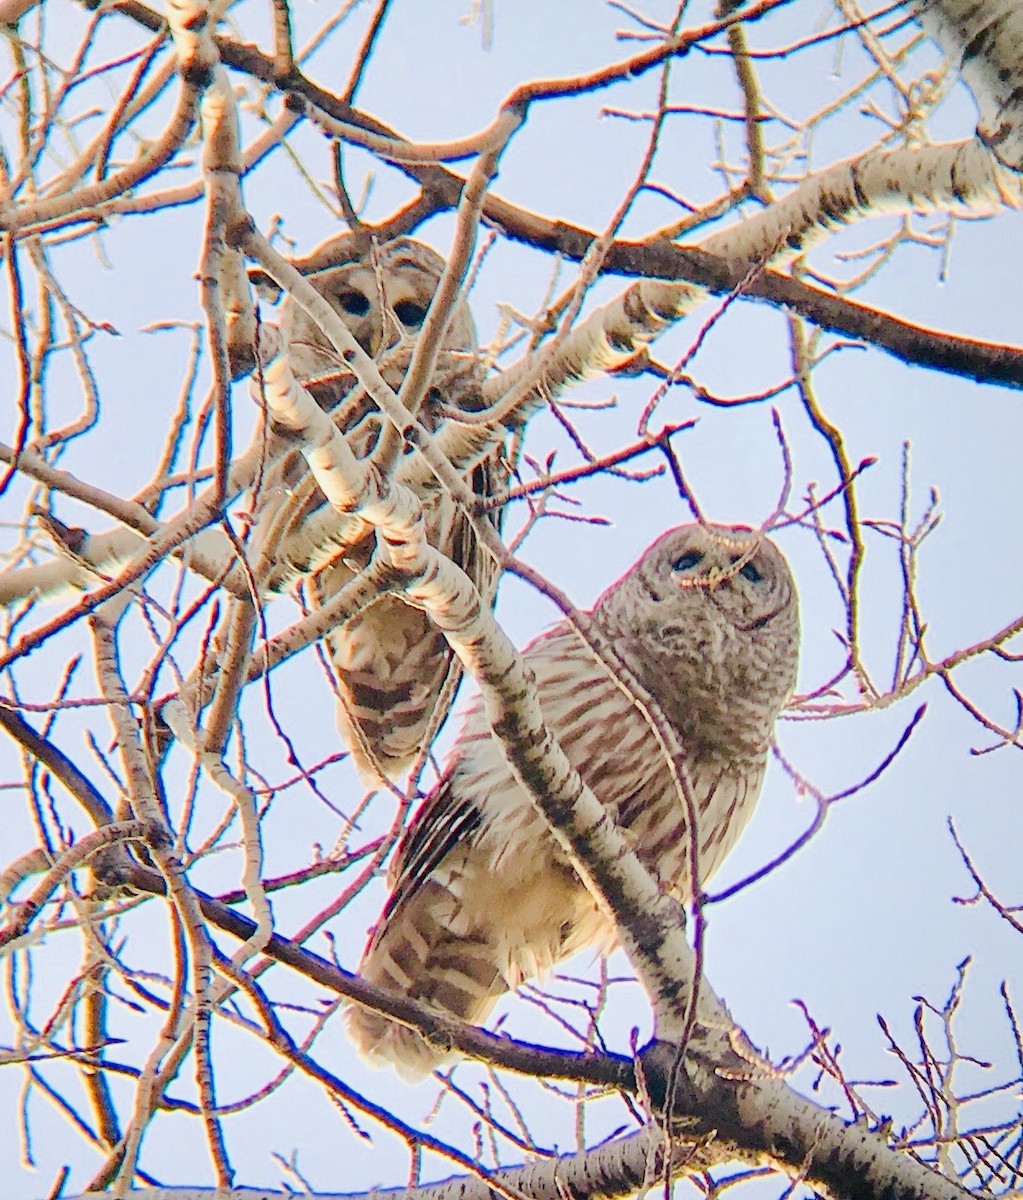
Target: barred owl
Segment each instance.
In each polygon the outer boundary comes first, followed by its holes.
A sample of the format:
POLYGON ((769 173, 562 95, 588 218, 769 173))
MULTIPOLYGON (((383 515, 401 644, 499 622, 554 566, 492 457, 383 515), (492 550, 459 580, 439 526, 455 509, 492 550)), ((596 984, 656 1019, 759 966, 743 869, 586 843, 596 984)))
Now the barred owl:
MULTIPOLYGON (((363 613, 326 637, 328 655, 336 678, 339 726, 365 779, 396 778, 408 768, 446 713, 459 670, 446 641, 423 612, 387 593, 363 613)), ((375 357, 384 379, 397 391, 410 363, 416 339, 444 269, 444 260, 428 246, 402 237, 383 245, 365 258, 316 272, 309 281, 332 305, 365 351, 375 357)), ((261 506, 272 522, 284 576, 316 570, 309 587, 314 603, 323 604, 367 563, 373 548, 371 539, 353 545, 342 539, 317 544, 315 518, 325 501, 296 451, 271 471, 262 490, 261 506)), ((373 453, 386 422, 313 319, 288 299, 282 315, 281 332, 294 373, 341 428, 359 458, 373 453)), ((460 301, 453 310, 419 419, 432 431, 447 414, 480 409, 482 375, 472 317, 466 304, 460 301)), ((492 557, 480 548, 464 512, 439 489, 423 497, 430 542, 466 570, 488 602, 492 602, 498 576, 492 557)), ((491 495, 506 483, 504 459, 496 451, 473 472, 468 482, 478 495, 491 495)))
MULTIPOLYGON (((364 979, 471 1022, 482 1022, 499 996, 588 945, 605 952, 614 944, 614 929, 564 857, 548 828, 515 780, 478 702, 468 712, 444 776, 407 828, 390 872, 391 894, 361 962, 364 979)), ((716 870, 747 823, 761 788, 773 725, 794 688, 798 650, 798 602, 790 570, 778 549, 764 536, 743 527, 686 525, 667 532, 596 602, 592 619, 639 681, 653 694, 682 742, 694 791, 700 884, 716 870)), ((523 654, 536 678, 543 714, 570 759, 663 887, 684 901, 691 895, 686 815, 651 731, 635 703, 566 621, 533 640, 523 654)), ((355 1006, 346 1016, 354 1044, 370 1061, 392 1062, 405 1077, 418 1078, 443 1061, 441 1053, 408 1028, 355 1006)))

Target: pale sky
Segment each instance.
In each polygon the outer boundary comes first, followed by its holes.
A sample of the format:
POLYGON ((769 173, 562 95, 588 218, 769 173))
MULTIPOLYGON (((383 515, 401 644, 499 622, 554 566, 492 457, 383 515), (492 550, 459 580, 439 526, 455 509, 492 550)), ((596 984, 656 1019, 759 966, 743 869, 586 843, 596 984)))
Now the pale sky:
MULTIPOLYGON (((781 723, 778 743, 803 776, 829 794, 867 776, 893 747, 921 701, 930 709, 907 749, 877 783, 834 808, 820 834, 779 871, 709 911, 706 974, 751 1038, 777 1060, 801 1052, 809 1035, 795 999, 837 1035, 851 1079, 900 1079, 900 1087, 866 1092, 877 1110, 907 1121, 918 1109, 876 1021, 881 1012, 904 1044, 913 1045, 914 996, 942 1003, 964 958, 974 956, 961 1018, 962 1051, 999 1064, 991 1073, 973 1072, 971 1090, 1009 1077, 1016 1068, 997 985, 1023 995, 1019 938, 989 907, 955 902, 974 893, 946 828, 950 816, 988 882, 1008 903, 1017 902, 1023 821, 1015 751, 971 754, 993 740, 933 683, 889 710, 828 721, 781 723)), ((851 462, 876 455, 857 492, 864 518, 898 519, 903 441, 912 441, 912 513, 918 518, 936 487, 943 521, 923 552, 919 587, 934 657, 985 637, 1018 615, 1023 589, 1018 526, 1019 397, 899 363, 877 351, 851 346, 831 355, 815 376, 819 405, 844 430, 851 462)), ((121 332, 89 343, 102 397, 103 426, 74 444, 60 465, 126 495, 150 479, 187 360, 189 332, 139 333, 151 321, 200 319, 196 282, 204 211, 196 205, 114 222, 99 243, 71 244, 53 255, 76 304, 121 332)), ((456 137, 483 127, 516 82, 595 68, 638 49, 613 33, 630 24, 625 14, 593 1, 496 3, 492 48, 482 48, 480 24, 459 24, 469 0, 437 0, 428 7, 396 2, 357 102, 411 139, 456 137)), ((538 105, 502 163, 495 190, 515 203, 592 228, 602 228, 638 168, 647 126, 604 115, 601 106, 646 109, 656 98, 655 74, 595 96, 538 105)), ((946 279, 939 250, 906 245, 855 299, 955 333, 1019 342, 1021 216, 957 224, 946 279)), ((314 1088, 295 1079, 262 1104, 224 1121, 239 1184, 281 1186, 273 1154, 292 1155, 313 1187, 346 1190, 403 1182, 408 1158, 383 1132, 368 1151, 314 1088)), ((663 531, 692 518, 667 476, 644 484, 602 478, 572 488, 581 513, 606 517, 611 525, 541 521, 521 552, 581 604, 588 604, 663 531)), ((698 404, 685 388, 672 388, 659 410, 661 420, 700 419, 675 445, 707 518, 758 525, 776 506, 783 468, 768 404, 731 410, 698 404)), ((762 392, 791 374, 784 314, 740 301, 709 334, 689 369, 720 396, 762 392)), ((841 608, 811 535, 790 528, 778 538, 798 577, 804 634, 799 690, 817 688, 840 664, 841 608)), ((44 1196, 60 1163, 73 1165, 69 1191, 83 1187, 97 1161, 37 1093, 29 1102, 38 1172, 25 1167, 13 1119, 0 1123, 0 1175, 7 1200, 44 1196)), ((759 64, 764 95, 795 122, 843 94, 863 73, 862 51, 848 39, 759 64)), ((741 842, 710 887, 716 892, 767 862, 811 821, 815 807, 773 765, 758 809, 741 842)), ((265 230, 275 216, 303 254, 337 227, 280 153, 245 181, 246 201, 265 230)), ((326 683, 308 653, 273 676, 273 698, 304 763, 317 762, 339 748, 326 683)), ((498 302, 530 314, 540 305, 553 267, 549 256, 498 242, 470 300, 484 343, 498 327, 498 302)), ((306 787, 280 794, 265 824, 266 874, 295 870, 340 835, 340 820, 306 787)), ((867 664, 886 685, 898 626, 898 562, 893 542, 868 530, 863 605, 867 664)), ((667 124, 654 178, 699 203, 719 193, 713 123, 679 116, 667 124)), ((433 1108, 435 1085, 411 1089, 355 1060, 336 1017, 314 1047, 322 1062, 365 1095, 419 1124, 433 1108)), ((596 402, 618 397, 617 409, 572 413, 594 450, 634 441, 636 420, 656 380, 590 379, 563 398, 596 402)), ((167 1115, 147 1135, 141 1164, 166 1184, 211 1181, 200 1123, 167 1115)), ((774 401, 794 456, 790 511, 800 511, 808 484, 835 485, 828 452, 790 388, 774 401)), ((738 99, 727 58, 693 54, 673 67, 672 102, 735 109, 738 99)), ((280 1065, 220 1022, 220 1102, 229 1103, 264 1085, 280 1065)), ((815 167, 871 146, 883 127, 858 98, 824 126, 811 143, 815 167)), ((987 657, 963 671, 959 683, 999 721, 1014 723, 1012 667, 987 657)), ((823 28, 832 9, 804 0, 749 31, 752 45, 774 49, 823 28)), ((554 609, 514 580, 503 583, 498 616, 519 645, 556 619, 554 609)), ((341 965, 353 969, 386 892, 379 880, 331 927, 341 965)), ((518 1079, 511 1084, 547 1147, 573 1145, 572 1110, 518 1079)), ((370 10, 365 4, 307 67, 312 78, 340 91, 370 10)), ((820 270, 850 277, 859 267, 832 257, 882 241, 899 219, 885 216, 833 239, 810 260, 820 270)), ((50 643, 17 669, 23 698, 44 701, 75 643, 71 637, 50 643)), ((647 1004, 635 987, 620 987, 603 1024, 612 1050, 627 1051, 631 1025, 648 1032, 647 1004)), ((62 746, 107 786, 83 738, 87 727, 107 750, 111 729, 98 709, 61 717, 62 746)), ((273 900, 279 930, 287 934, 326 904, 341 885, 330 879, 273 900)), ((539 1042, 560 1037, 534 1006, 516 997, 501 1003, 508 1031, 539 1042)), ((969 96, 957 87, 931 126, 936 138, 969 137, 976 119, 969 96)), ((557 446, 561 466, 578 461, 551 416, 541 414, 530 428, 526 450, 541 458, 557 446)), ((712 301, 653 347, 669 365, 685 353, 719 302, 712 301)), ((5 795, 4 864, 31 843, 32 832, 15 791, 5 795)), ((366 217, 379 220, 411 191, 376 163, 366 217)), ((64 985, 66 964, 53 947, 36 957, 40 1015, 64 985)), ((635 237, 679 215, 667 198, 642 196, 623 233, 635 237)), ((290 142, 318 182, 329 183, 325 139, 306 126, 290 142)), ((448 1099, 429 1132, 470 1147, 471 1115, 448 1099)), ((81 400, 65 355, 50 371, 52 401, 75 412, 81 400)), ((317 1007, 323 996, 277 966, 268 993, 317 1007)), ((303 45, 334 7, 302 0, 294 6, 295 45, 303 45)), ((247 3, 234 7, 241 36, 265 46, 268 7, 247 3)), ((237 859, 201 863, 193 881, 213 892, 235 884, 237 859)), ((91 63, 138 43, 129 22, 111 18, 91 63)), ((359 797, 349 770, 328 769, 318 783, 346 811, 359 797)), ((587 1132, 593 1142, 626 1119, 617 1101, 594 1107, 587 1132)), ((157 1032, 149 1017, 132 1025, 137 1041, 110 1056, 138 1062, 157 1032)), ((17 1111, 24 1074, 0 1069, 0 1111, 17 1111)), ((291 775, 279 743, 259 749, 261 767, 275 782, 291 775)), ((234 393, 239 450, 255 414, 243 383, 234 393)), ((348 185, 358 197, 369 159, 355 150, 345 155, 348 185)), ((445 253, 452 222, 439 218, 418 235, 445 253)), ((56 512, 100 530, 107 521, 59 498, 56 512)), ((0 739, 0 781, 21 775, 12 743, 0 739)), ((129 926, 151 921, 155 946, 167 936, 164 912, 153 907, 129 926)), ((50 0, 47 20, 77 25, 80 9, 50 0)), ((267 728, 260 688, 244 699, 255 728, 267 728)), ((0 521, 19 520, 22 490, 0 499, 0 521)), ((152 654, 149 645, 123 648, 128 676, 152 654)), ((624 284, 612 277, 594 288, 588 307, 615 295, 624 284)), ((424 1177, 451 1175, 453 1166, 426 1156, 424 1177)), ((0 1048, 14 1039, 5 1004, 0 1005, 0 1048)), ((868 97, 890 115, 891 90, 879 86, 868 97)), ((158 968, 136 941, 133 960, 141 970, 158 968)), ((742 128, 730 124, 722 134, 736 156, 742 128)), ((455 1077, 469 1088, 485 1076, 469 1066, 455 1077)), ((521 505, 507 512, 505 536, 520 528, 521 505)), ((90 665, 83 664, 80 694, 95 694, 90 665)), ((282 626, 293 611, 285 599, 270 612, 282 626)), ((913 76, 938 61, 926 45, 913 76)), ((174 1094, 194 1094, 188 1066, 174 1094)), ((666 21, 671 6, 650 4, 648 14, 666 21)), ((769 144, 783 139, 779 123, 766 123, 769 144)), ((916 230, 938 227, 938 218, 913 218, 916 230)), ((0 130, 11 138, 10 107, 3 107, 0 130)), ((147 128, 158 130, 165 108, 157 106, 147 128)), ((795 1081, 805 1091, 814 1075, 805 1068, 795 1081)), ((620 954, 610 964, 617 976, 629 970, 620 954)), ((566 969, 594 975, 584 958, 566 969)), ((131 1090, 115 1090, 126 1114, 131 1090)), ((101 104, 102 87, 80 102, 101 104)), ((702 4, 686 21, 708 19, 702 4)), ((309 948, 329 952, 322 935, 309 948)))

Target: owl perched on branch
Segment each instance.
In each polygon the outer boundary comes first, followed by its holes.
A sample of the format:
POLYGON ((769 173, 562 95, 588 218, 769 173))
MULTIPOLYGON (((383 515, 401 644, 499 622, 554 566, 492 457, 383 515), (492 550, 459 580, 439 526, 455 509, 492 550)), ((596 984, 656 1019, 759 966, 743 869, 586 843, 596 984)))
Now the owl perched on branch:
MULTIPOLYGON (((564 857, 540 814, 519 787, 478 702, 469 710, 443 778, 413 818, 391 867, 391 894, 361 963, 364 979, 471 1022, 480 1023, 501 995, 588 945, 607 951, 616 939, 613 926, 564 857)), ((798 610, 794 582, 782 554, 765 536, 742 527, 686 525, 664 534, 596 603, 591 618, 641 684, 652 694, 681 741, 692 786, 701 885, 717 869, 747 823, 761 788, 773 725, 795 686, 798 649, 798 610)), ((664 758, 640 709, 576 631, 564 620, 532 642, 523 654, 536 679, 542 711, 570 760, 616 821, 659 884, 686 902, 692 894, 686 813, 664 758)), ((443 1061, 442 1053, 409 1029, 363 1008, 353 1007, 347 1017, 354 1044, 369 1060, 392 1063, 408 1078, 418 1078, 443 1061)))
MULTIPOLYGON (((364 778, 395 778, 407 770, 446 716, 460 670, 445 640, 424 613, 393 594, 384 594, 373 605, 325 639, 338 690, 338 723, 364 778)), ((417 338, 444 269, 444 260, 427 245, 403 237, 376 248, 360 260, 320 270, 308 279, 332 305, 365 351, 375 357, 385 381, 397 392, 409 366, 417 338)), ((372 537, 354 545, 330 539, 330 525, 316 524, 325 501, 297 450, 284 456, 268 473, 260 492, 259 508, 284 576, 313 572, 309 590, 315 603, 324 604, 367 563, 373 549, 372 537)), ((282 310, 281 335, 293 372, 335 420, 359 458, 373 454, 387 422, 312 318, 289 299, 282 310)), ((444 418, 480 409, 482 373, 473 319, 467 305, 460 300, 452 311, 430 384, 416 416, 432 432, 444 418)), ((464 511, 440 487, 422 496, 430 542, 467 572, 487 602, 493 602, 498 572, 492 556, 479 545, 464 511)), ((492 495, 504 487, 509 473, 500 452, 494 452, 471 473, 468 482, 477 495, 492 495)), ((500 512, 492 509, 488 519, 499 525, 500 512)))

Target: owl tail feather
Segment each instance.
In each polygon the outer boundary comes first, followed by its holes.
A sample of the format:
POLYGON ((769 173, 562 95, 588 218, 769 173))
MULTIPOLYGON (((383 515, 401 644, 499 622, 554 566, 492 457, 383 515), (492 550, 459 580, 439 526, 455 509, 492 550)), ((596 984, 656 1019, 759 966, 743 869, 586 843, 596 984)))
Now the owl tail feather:
MULTIPOLYGON (((428 880, 406 899, 398 921, 387 921, 372 941, 362 961, 359 974, 367 981, 420 1002, 440 1012, 476 1024, 482 1023, 509 986, 497 964, 499 956, 486 928, 467 929, 461 906, 448 889, 434 880, 428 880)), ((403 1079, 415 1083, 455 1057, 451 1052, 427 1040, 412 1029, 354 1004, 345 1015, 349 1035, 361 1055, 374 1065, 393 1065, 403 1079)))
POLYGON ((450 674, 455 685, 460 671, 442 634, 433 626, 426 614, 393 596, 385 596, 339 632, 329 635, 327 641, 339 696, 337 718, 340 732, 350 749, 364 783, 376 787, 381 779, 398 779, 409 769, 446 714, 454 693, 444 688, 450 674))

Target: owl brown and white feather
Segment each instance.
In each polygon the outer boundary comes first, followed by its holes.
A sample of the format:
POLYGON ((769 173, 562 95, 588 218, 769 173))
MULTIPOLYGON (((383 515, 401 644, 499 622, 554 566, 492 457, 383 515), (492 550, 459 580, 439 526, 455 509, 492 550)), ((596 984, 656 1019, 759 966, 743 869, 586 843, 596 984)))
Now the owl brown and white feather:
MULTIPOLYGON (((387 593, 357 617, 325 638, 338 692, 338 725, 367 781, 399 777, 409 767, 446 715, 460 670, 446 642, 424 613, 387 593)), ((397 391, 409 366, 417 337, 444 270, 444 260, 431 248, 405 237, 380 246, 369 257, 318 271, 308 279, 332 305, 365 351, 376 357, 385 380, 397 391)), ((260 512, 282 580, 312 573, 309 591, 315 604, 325 604, 370 559, 372 538, 353 544, 336 523, 316 521, 325 501, 297 450, 279 457, 260 491, 260 512)), ((281 337, 295 375, 334 418, 358 456, 366 457, 376 448, 385 421, 317 325, 302 309, 286 300, 281 322, 281 337)), ((418 415, 428 429, 435 429, 446 414, 480 408, 482 375, 472 315, 463 301, 452 312, 427 394, 418 415)), ((444 491, 436 490, 422 497, 429 541, 463 568, 489 603, 496 593, 497 571, 492 557, 479 546, 467 516, 444 491)), ((468 481, 478 495, 492 495, 506 484, 508 470, 500 453, 494 453, 473 471, 468 481)), ((490 519, 497 525, 501 516, 496 509, 490 519)))
MULTIPOLYGON (((543 820, 515 780, 478 702, 468 712, 443 780, 418 811, 399 848, 391 873, 392 892, 359 968, 365 979, 472 1022, 482 1022, 499 996, 588 945, 606 951, 616 940, 613 927, 567 862, 543 820)), ((745 528, 689 525, 665 533, 596 603, 592 618, 642 684, 651 692, 682 741, 694 794, 700 883, 716 870, 748 821, 761 788, 773 724, 794 688, 798 649, 798 612, 794 583, 784 558, 768 539, 745 528)), ((662 886, 684 900, 691 894, 687 818, 667 767, 640 709, 575 631, 564 621, 531 642, 523 656, 536 677, 543 714, 573 764, 614 818, 662 886)), ((349 1031, 360 1052, 372 1061, 393 1063, 407 1077, 417 1078, 442 1062, 442 1055, 409 1029, 360 1007, 348 1012, 349 1031)))

